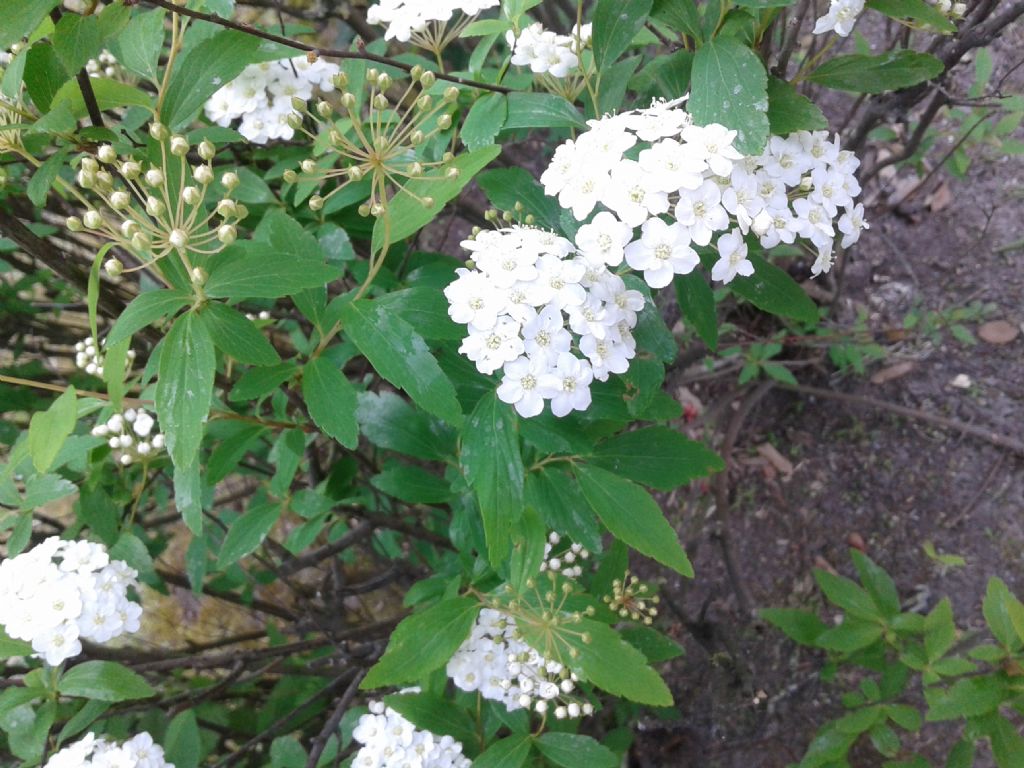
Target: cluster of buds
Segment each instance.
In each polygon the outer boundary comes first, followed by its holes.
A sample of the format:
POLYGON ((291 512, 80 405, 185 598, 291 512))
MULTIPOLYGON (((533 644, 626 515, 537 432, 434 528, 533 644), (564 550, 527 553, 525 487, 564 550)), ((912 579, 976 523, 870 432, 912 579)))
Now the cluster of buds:
POLYGON ((115 56, 109 51, 104 49, 97 58, 89 59, 86 63, 85 68, 90 77, 97 78, 104 77, 121 81, 126 81, 132 79, 127 72, 119 63, 115 56))
MULTIPOLYGON (((103 203, 86 211, 82 217, 68 217, 67 226, 72 232, 90 231, 138 254, 146 267, 173 252, 178 254, 195 277, 202 271, 191 267, 188 254, 213 255, 234 242, 237 236, 236 224, 249 213, 245 206, 232 199, 232 192, 239 183, 238 175, 228 171, 219 180, 227 194, 213 205, 207 204, 215 181, 213 163, 217 148, 206 139, 194 149, 201 161, 192 165, 188 155, 194 150, 185 137, 172 133, 161 123, 153 122, 149 129, 150 136, 159 144, 160 162, 145 163, 130 156, 120 156, 112 145, 102 145, 95 155, 82 156, 76 179, 77 186, 98 198, 103 203)), ((114 278, 126 271, 119 260, 110 258, 104 265, 106 272, 114 278)))
POLYGON ((254 322, 259 321, 266 321, 271 319, 271 315, 269 311, 265 310, 262 310, 257 313, 245 313, 245 317, 249 320, 254 322))
POLYGON ((657 606, 660 602, 660 598, 656 595, 649 595, 650 590, 647 584, 641 582, 638 578, 627 571, 623 579, 615 579, 612 584, 612 595, 605 595, 604 600, 612 611, 616 612, 621 618, 639 622, 645 625, 651 625, 658 614, 657 606))
POLYGON ((361 215, 379 217, 386 213, 390 198, 398 191, 404 191, 427 207, 433 206, 434 198, 418 195, 407 187, 408 182, 458 178, 460 170, 451 164, 455 154, 445 150, 437 161, 424 157, 434 138, 452 128, 451 109, 458 96, 458 88, 448 87, 438 99, 428 93, 437 81, 434 74, 417 65, 411 71, 409 85, 395 98, 390 95, 394 82, 389 74, 370 68, 366 74, 366 114, 355 94, 347 90, 348 78, 342 71, 332 81, 340 92, 340 109, 325 100, 316 101, 311 110, 301 98, 293 100, 295 111, 288 118, 290 126, 316 142, 318 137, 306 126, 307 118, 316 124, 317 130, 326 132, 326 148, 321 157, 304 159, 298 170, 288 170, 283 177, 288 182, 336 183, 329 192, 312 195, 307 203, 312 210, 319 211, 331 197, 352 183, 369 182, 369 199, 358 208, 361 215))
MULTIPOLYGON (((96 339, 91 336, 75 344, 75 366, 91 375, 102 377, 104 372, 104 367, 106 354, 103 345, 98 345, 96 339)), ((134 361, 136 354, 134 350, 128 350, 126 356, 129 362, 134 361)))
POLYGON ((545 545, 543 560, 540 567, 540 572, 558 573, 567 578, 577 578, 582 575, 583 571, 581 563, 589 559, 590 553, 582 545, 575 543, 553 554, 554 550, 561 542, 561 536, 556 532, 551 532, 545 545))
POLYGON ((106 438, 109 446, 113 449, 116 461, 126 467, 138 461, 146 462, 164 449, 165 443, 164 435, 155 431, 155 419, 145 410, 128 408, 122 413, 115 413, 105 422, 94 427, 91 432, 93 436, 106 438))

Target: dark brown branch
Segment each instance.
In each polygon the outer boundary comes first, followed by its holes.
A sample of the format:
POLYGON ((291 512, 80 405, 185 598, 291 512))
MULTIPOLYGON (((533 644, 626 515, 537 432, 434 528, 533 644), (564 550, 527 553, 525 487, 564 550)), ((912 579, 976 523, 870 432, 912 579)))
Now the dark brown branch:
POLYGON ((355 696, 365 674, 361 669, 355 676, 342 696, 337 699, 331 715, 311 746, 308 759, 306 764, 307 768, 316 768, 323 752, 331 736, 337 732, 343 717, 355 696))
MULTIPOLYGON (((81 68, 75 77, 82 94, 92 125, 96 127, 104 127, 104 121, 93 89, 91 83, 89 75, 85 68, 81 68)), ((50 12, 50 17, 55 26, 63 16, 60 8, 53 8, 50 12)))
MULTIPOLYGON (((141 2, 247 34, 298 50, 328 58, 365 60, 410 72, 414 66, 392 58, 375 55, 364 50, 350 51, 328 48, 319 48, 279 35, 260 30, 252 26, 179 6, 169 0, 134 0, 141 2)), ((438 72, 433 72, 437 79, 483 90, 502 93, 508 93, 513 90, 503 86, 476 81, 438 72)))

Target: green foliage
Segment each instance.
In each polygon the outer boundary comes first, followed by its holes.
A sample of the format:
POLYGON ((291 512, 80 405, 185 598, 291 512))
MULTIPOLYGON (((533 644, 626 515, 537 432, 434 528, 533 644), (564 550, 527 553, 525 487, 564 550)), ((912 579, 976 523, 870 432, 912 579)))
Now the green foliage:
POLYGON ((697 124, 719 123, 737 132, 735 145, 742 153, 756 155, 765 147, 769 133, 769 109, 768 78, 762 63, 755 53, 737 40, 723 37, 714 40, 701 47, 695 55, 692 67, 689 109, 697 124))

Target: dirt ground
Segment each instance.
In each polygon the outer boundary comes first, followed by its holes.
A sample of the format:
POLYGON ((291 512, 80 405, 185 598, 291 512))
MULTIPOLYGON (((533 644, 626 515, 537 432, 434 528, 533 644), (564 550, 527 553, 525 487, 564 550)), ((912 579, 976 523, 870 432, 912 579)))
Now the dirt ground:
MULTIPOLYGON (((926 612, 945 595, 951 598, 960 628, 983 626, 981 603, 989 575, 1001 576, 1018 595, 1024 595, 1024 458, 988 442, 873 409, 776 389, 758 403, 739 435, 730 474, 732 529, 741 576, 754 606, 824 607, 812 577, 813 568, 827 566, 851 576, 848 542, 862 538, 866 552, 892 574, 904 599, 926 612), (921 549, 927 540, 940 552, 963 555, 967 567, 942 570, 921 549), (767 442, 794 466, 790 475, 756 451, 767 442)), ((1024 160, 976 146, 968 176, 960 181, 938 173, 928 189, 946 180, 952 197, 941 210, 875 215, 846 271, 837 318, 848 323, 860 307, 868 312, 870 330, 886 344, 887 358, 872 365, 867 376, 829 376, 826 366, 797 371, 801 383, 868 396, 981 426, 1018 439, 1024 437, 1024 333, 1008 344, 963 344, 946 329, 936 339, 912 334, 889 344, 911 309, 945 311, 976 301, 993 305, 984 319, 1024 324, 1024 249, 999 248, 1024 238, 1024 160), (909 371, 884 383, 872 383, 868 376, 901 363, 911 363, 909 371), (959 375, 970 380, 964 389, 952 383, 959 375)), ((665 615, 688 654, 665 671, 683 715, 680 720, 643 722, 633 752, 633 764, 645 768, 779 768, 798 762, 817 727, 842 710, 838 700, 845 687, 820 681, 821 656, 796 646, 772 627, 743 619, 707 514, 713 495, 699 493, 668 504, 693 551, 697 578, 686 584, 670 580, 663 589, 676 611, 665 615)), ((913 746, 943 766, 951 725, 927 726, 913 746)), ((697 398, 711 404, 736 384, 732 381, 689 385, 697 398)), ((873 768, 884 761, 866 749, 851 756, 856 768, 873 768)), ((982 746, 976 766, 995 765, 982 746)), ((974 332, 983 319, 964 323, 974 332)), ((997 65, 1006 66, 1012 47, 997 65)))

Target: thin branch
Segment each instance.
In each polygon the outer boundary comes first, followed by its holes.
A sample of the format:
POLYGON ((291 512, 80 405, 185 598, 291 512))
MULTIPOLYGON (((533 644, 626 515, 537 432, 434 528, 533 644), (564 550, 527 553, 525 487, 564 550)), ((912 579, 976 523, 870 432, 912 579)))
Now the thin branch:
POLYGON ((331 736, 337 732, 343 717, 355 696, 358 690, 359 685, 365 675, 365 671, 359 670, 342 696, 338 698, 331 715, 311 746, 308 759, 306 764, 307 768, 316 768, 323 752, 331 736))

